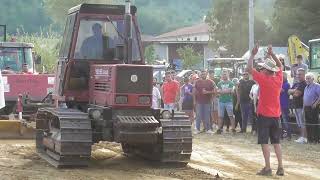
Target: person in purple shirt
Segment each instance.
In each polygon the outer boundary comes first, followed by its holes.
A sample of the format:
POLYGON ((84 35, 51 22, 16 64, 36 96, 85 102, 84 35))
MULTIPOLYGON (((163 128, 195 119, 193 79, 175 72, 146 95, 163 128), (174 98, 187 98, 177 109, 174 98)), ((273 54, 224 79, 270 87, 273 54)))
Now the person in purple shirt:
POLYGON ((183 111, 188 115, 191 122, 193 125, 194 117, 194 112, 193 114, 194 109, 193 105, 194 105, 193 99, 193 95, 192 93, 193 89, 193 85, 190 83, 189 82, 189 78, 187 77, 184 78, 184 82, 185 84, 181 87, 182 103, 182 111, 183 111))
POLYGON ((291 139, 291 132, 289 128, 288 122, 289 118, 289 96, 288 91, 290 88, 290 84, 288 83, 287 76, 286 72, 283 72, 283 81, 282 88, 280 96, 280 101, 282 116, 281 114, 282 123, 282 127, 283 133, 282 137, 285 138, 291 139))
POLYGON ((310 73, 309 72, 306 76, 306 81, 307 85, 304 91, 303 99, 303 103, 305 116, 306 123, 307 137, 309 143, 319 143, 320 139, 320 131, 319 120, 320 90, 320 85, 316 83, 314 83, 314 75, 310 73))

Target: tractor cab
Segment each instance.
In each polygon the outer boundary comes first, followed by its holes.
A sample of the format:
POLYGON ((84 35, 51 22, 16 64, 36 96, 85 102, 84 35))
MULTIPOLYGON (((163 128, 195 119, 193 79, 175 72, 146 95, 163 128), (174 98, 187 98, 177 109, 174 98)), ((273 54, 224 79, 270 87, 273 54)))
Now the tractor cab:
POLYGON ((311 73, 313 73, 315 78, 315 81, 319 83, 320 83, 320 39, 314 39, 309 41, 310 52, 308 53, 310 54, 309 59, 309 65, 311 73))
MULTIPOLYGON (((145 66, 139 70, 138 66, 144 65, 144 60, 142 54, 140 35, 138 27, 138 23, 135 15, 137 10, 135 6, 130 6, 129 10, 123 5, 82 4, 69 10, 67 20, 64 36, 59 56, 59 61, 56 80, 60 81, 56 85, 56 91, 59 96, 63 96, 74 101, 88 103, 100 102, 101 98, 96 99, 98 95, 93 92, 111 89, 109 93, 114 94, 116 90, 115 88, 119 87, 121 83, 127 83, 130 87, 131 79, 139 75, 139 83, 133 83, 132 87, 139 89, 149 95, 149 89, 147 91, 140 89, 146 87, 144 84, 149 84, 149 70, 151 74, 150 83, 152 82, 152 66, 145 66), (106 85, 107 80, 114 81, 106 85), (145 78, 146 82, 142 82, 145 78)), ((121 93, 129 93, 133 88, 126 91, 121 91, 121 93)), ((109 106, 114 102, 107 102, 109 106)), ((139 91, 134 92, 139 94, 139 91)), ((150 89, 150 95, 152 87, 150 89)))
POLYGON ((210 58, 207 60, 208 66, 208 70, 210 70, 214 71, 215 75, 216 78, 219 79, 221 75, 221 73, 223 69, 227 69, 228 70, 230 74, 230 78, 239 77, 244 71, 246 64, 243 58, 210 58))
POLYGON ((39 64, 41 60, 40 61, 40 57, 35 62, 32 51, 34 45, 30 43, 19 42, 15 42, 15 40, 13 37, 10 42, 6 42, 7 39, 6 34, 7 34, 6 29, 7 31, 6 25, 0 25, 0 69, 2 73, 3 74, 32 73, 36 72, 35 71, 35 64, 39 64))
POLYGON ((133 64, 142 64, 140 37, 137 21, 135 17, 136 7, 131 6, 131 11, 132 19, 129 25, 130 30, 125 28, 128 27, 124 14, 126 7, 119 5, 84 4, 69 9, 62 47, 59 54, 61 60, 63 58, 80 62, 86 62, 91 63, 91 62, 103 64, 116 64, 127 63, 124 58, 126 58, 123 50, 129 42, 130 46, 127 51, 128 57, 130 52, 130 58, 133 64), (128 32, 131 38, 127 40, 126 35, 128 32))
POLYGON ((32 51, 33 45, 29 43, 8 42, 0 42, 0 68, 3 74, 9 74, 20 73, 24 71, 27 72, 34 72, 34 65, 32 51))

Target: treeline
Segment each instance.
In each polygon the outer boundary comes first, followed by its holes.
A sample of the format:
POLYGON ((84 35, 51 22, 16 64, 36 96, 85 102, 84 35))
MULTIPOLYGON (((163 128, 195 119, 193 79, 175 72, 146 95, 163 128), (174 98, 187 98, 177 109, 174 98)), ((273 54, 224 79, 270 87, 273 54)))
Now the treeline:
MULTIPOLYGON (((100 3, 123 4, 124 0, 1 0, 0 13, 0 24, 6 24, 8 28, 8 33, 17 33, 18 31, 22 31, 30 33, 38 32, 49 29, 59 32, 63 31, 64 22, 67 10, 72 7, 81 3, 100 3)), ((211 7, 212 0, 201 0, 197 1, 193 0, 131 0, 138 8, 139 21, 143 34, 157 35, 177 28, 195 24, 201 21, 211 7)))
MULTIPOLYGON (((287 42, 289 36, 294 34, 301 38, 303 42, 308 42, 309 39, 319 38, 320 12, 320 0, 255 0, 255 40, 264 45, 271 43, 277 46, 286 46, 287 42)), ((214 0, 213 7, 208 14, 206 21, 210 24, 211 43, 214 48, 221 46, 226 47, 230 53, 240 57, 248 48, 248 0, 214 0)))

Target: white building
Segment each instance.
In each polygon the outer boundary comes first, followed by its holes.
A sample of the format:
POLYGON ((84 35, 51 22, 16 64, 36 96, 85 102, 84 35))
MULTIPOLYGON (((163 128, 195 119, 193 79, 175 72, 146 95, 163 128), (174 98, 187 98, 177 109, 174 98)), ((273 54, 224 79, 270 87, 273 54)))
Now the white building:
POLYGON ((169 32, 163 34, 152 38, 143 36, 142 41, 146 44, 153 44, 155 51, 156 58, 160 60, 165 60, 169 63, 173 63, 181 61, 181 59, 176 50, 187 45, 191 45, 196 52, 203 56, 203 64, 206 59, 213 57, 218 54, 214 52, 208 47, 208 43, 210 39, 209 34, 209 27, 206 23, 202 23, 190 27, 186 27, 182 28, 169 32))

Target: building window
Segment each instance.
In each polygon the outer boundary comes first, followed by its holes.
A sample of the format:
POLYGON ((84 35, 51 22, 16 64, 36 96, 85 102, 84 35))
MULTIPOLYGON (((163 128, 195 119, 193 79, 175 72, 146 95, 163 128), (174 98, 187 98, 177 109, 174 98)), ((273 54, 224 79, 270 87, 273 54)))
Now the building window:
POLYGON ((194 41, 197 41, 197 37, 194 37, 194 41))
POLYGON ((187 38, 187 41, 190 41, 190 38, 187 38))

